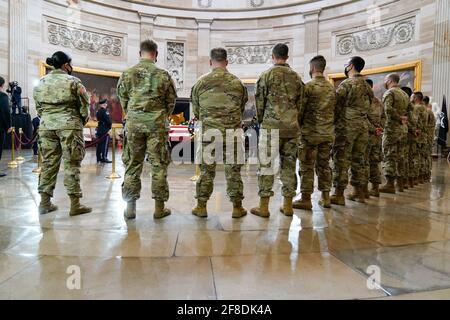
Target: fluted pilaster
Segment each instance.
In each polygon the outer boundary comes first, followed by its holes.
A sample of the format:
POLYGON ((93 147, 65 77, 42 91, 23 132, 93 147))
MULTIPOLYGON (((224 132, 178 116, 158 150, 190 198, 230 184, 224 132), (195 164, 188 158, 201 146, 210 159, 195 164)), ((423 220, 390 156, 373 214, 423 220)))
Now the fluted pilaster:
POLYGON ((9 75, 10 81, 18 81, 25 95, 28 91, 28 54, 27 23, 27 0, 9 0, 10 12, 10 24, 9 28, 10 38, 10 70, 9 75))

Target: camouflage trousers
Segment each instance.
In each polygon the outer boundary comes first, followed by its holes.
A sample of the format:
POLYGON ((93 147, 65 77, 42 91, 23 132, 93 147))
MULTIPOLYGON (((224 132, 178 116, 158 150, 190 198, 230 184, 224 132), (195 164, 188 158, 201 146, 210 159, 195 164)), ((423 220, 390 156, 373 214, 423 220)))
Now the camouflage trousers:
POLYGON ((52 196, 54 191, 57 180, 57 176, 60 168, 61 161, 63 158, 64 172, 64 184, 67 190, 68 196, 82 197, 82 193, 80 185, 80 171, 81 163, 85 155, 85 144, 82 130, 45 130, 39 132, 39 146, 42 156, 42 170, 39 179, 39 184, 38 189, 39 193, 45 193, 52 196))
MULTIPOLYGON (((285 197, 294 197, 296 194, 297 185, 296 164, 298 156, 298 143, 299 139, 297 138, 279 138, 278 142, 278 150, 280 162, 280 177, 282 184, 282 195, 285 197)), ((275 167, 274 160, 277 156, 270 154, 271 161, 266 161, 261 158, 261 150, 264 149, 270 151, 272 148, 271 136, 269 132, 267 135, 261 135, 259 142, 259 167, 258 174, 259 196, 262 197, 274 197, 273 186, 276 173, 274 169, 275 167)))
POLYGON ((408 173, 408 177, 410 178, 414 178, 418 177, 419 173, 419 163, 417 147, 417 143, 414 139, 410 138, 408 140, 408 169, 407 167, 408 173))
POLYGON ((170 156, 167 144, 167 133, 147 133, 126 131, 124 144, 123 161, 126 168, 124 180, 122 187, 122 193, 124 201, 137 200, 140 198, 141 187, 141 176, 146 155, 147 153, 151 164, 152 188, 152 198, 156 200, 166 202, 169 198, 169 188, 167 180, 167 173, 170 162, 170 156))
MULTIPOLYGON (((232 202, 244 200, 243 189, 243 184, 241 176, 241 172, 242 164, 238 164, 237 151, 238 146, 235 142, 234 149, 234 156, 228 159, 227 155, 226 144, 222 144, 223 148, 223 156, 222 156, 225 169, 225 175, 227 183, 227 195, 232 202)), ((203 160, 200 166, 200 176, 196 185, 196 199, 203 201, 208 201, 213 193, 214 185, 214 181, 216 173, 216 150, 211 151, 211 155, 215 160, 207 163, 203 160)), ((211 142, 203 142, 204 147, 208 146, 211 142)))
POLYGON ((368 181, 374 184, 381 184, 381 172, 382 150, 382 140, 381 136, 378 137, 373 134, 369 134, 369 141, 366 152, 366 175, 369 179, 368 181))
POLYGON ((405 159, 407 154, 407 138, 402 133, 385 133, 383 137, 384 172, 387 177, 393 178, 406 177, 405 159))
POLYGON ((336 139, 333 148, 333 184, 335 188, 344 189, 347 187, 349 179, 348 172, 350 167, 351 177, 350 182, 352 186, 362 186, 366 184, 368 180, 366 173, 366 166, 365 162, 366 156, 366 151, 369 137, 368 130, 350 130, 345 131, 345 135, 339 131, 336 135, 336 139))
POLYGON ((427 156, 428 152, 427 144, 425 143, 419 143, 417 144, 418 162, 418 173, 419 175, 423 175, 427 173, 428 163, 427 159, 428 155, 427 156))
POLYGON ((301 137, 300 142, 299 151, 301 186, 301 193, 312 194, 314 191, 314 168, 318 177, 318 187, 321 192, 328 192, 331 190, 332 178, 332 173, 330 165, 331 152, 333 143, 333 138, 313 138, 301 137))

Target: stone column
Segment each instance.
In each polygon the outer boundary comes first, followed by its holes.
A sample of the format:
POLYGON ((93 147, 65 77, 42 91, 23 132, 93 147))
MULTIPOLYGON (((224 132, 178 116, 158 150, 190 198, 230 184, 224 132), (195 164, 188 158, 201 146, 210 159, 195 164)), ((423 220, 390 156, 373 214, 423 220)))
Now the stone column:
POLYGON ((153 35, 154 25, 156 19, 156 15, 147 14, 143 13, 139 13, 139 15, 141 20, 140 31, 140 36, 141 42, 149 39, 153 39, 153 35))
POLYGON ((18 81, 20 86, 22 87, 22 97, 26 97, 28 93, 28 43, 27 36, 28 32, 27 25, 27 11, 28 0, 9 0, 10 13, 9 38, 10 54, 9 77, 9 81, 18 81))
MULTIPOLYGON (((442 106, 443 96, 446 95, 447 105, 447 111, 449 110, 450 94, 450 2, 447 0, 437 0, 436 3, 435 28, 435 32, 433 60, 433 100, 438 103, 440 112, 442 106)), ((450 141, 450 131, 447 140, 450 141)))
POLYGON ((314 10, 316 11, 304 12, 303 15, 305 20, 304 53, 304 80, 308 79, 309 69, 309 60, 318 54, 319 29, 319 18, 320 10, 314 10))
POLYGON ((213 21, 208 19, 197 19, 198 29, 198 55, 197 72, 197 76, 199 77, 204 74, 208 72, 210 67, 209 67, 210 43, 210 35, 211 25, 213 21))

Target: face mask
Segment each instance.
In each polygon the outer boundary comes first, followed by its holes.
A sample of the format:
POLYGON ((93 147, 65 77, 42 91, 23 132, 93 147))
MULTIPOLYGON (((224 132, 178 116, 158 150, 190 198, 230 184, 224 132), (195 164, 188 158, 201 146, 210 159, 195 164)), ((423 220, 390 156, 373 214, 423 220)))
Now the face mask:
POLYGON ((388 85, 389 84, 385 82, 384 85, 384 87, 387 91, 389 89, 388 85))
POLYGON ((70 70, 67 70, 68 74, 68 75, 72 75, 73 71, 73 69, 71 65, 69 63, 70 70))
POLYGON ((309 73, 311 80, 313 78, 313 74, 311 70, 309 73))
POLYGON ((346 66, 344 72, 346 77, 349 78, 349 71, 346 66))

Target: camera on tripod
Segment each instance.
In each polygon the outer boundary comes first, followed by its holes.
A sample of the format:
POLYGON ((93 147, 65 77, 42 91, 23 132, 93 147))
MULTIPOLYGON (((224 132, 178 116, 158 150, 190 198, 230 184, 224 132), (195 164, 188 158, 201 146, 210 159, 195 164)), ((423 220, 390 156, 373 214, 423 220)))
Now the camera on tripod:
POLYGON ((22 89, 19 85, 17 81, 14 81, 9 83, 9 87, 7 90, 7 94, 8 92, 11 96, 12 113, 15 114, 21 114, 22 112, 22 99, 21 95, 22 93, 22 89))

